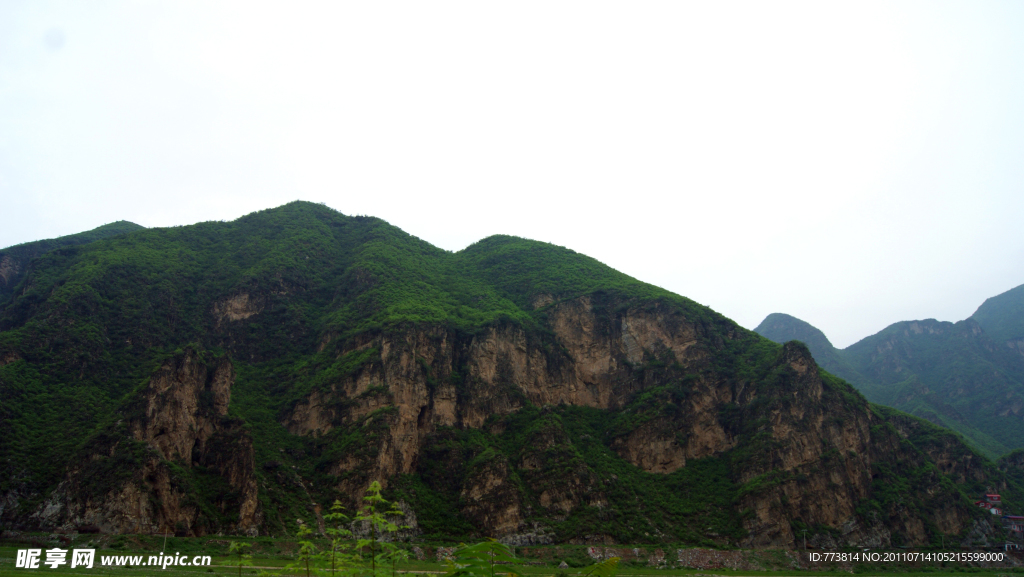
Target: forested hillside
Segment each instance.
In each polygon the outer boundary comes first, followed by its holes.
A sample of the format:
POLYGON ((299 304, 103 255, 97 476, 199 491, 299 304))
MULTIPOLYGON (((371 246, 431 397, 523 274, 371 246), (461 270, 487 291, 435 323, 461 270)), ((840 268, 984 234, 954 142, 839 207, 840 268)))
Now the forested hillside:
POLYGON ((1008 508, 1024 502, 1019 481, 936 426, 871 405, 847 383, 820 369, 802 343, 777 344, 688 299, 644 283, 563 247, 511 237, 489 237, 457 253, 445 252, 376 218, 346 216, 323 206, 298 202, 228 222, 143 230, 36 255, 16 293, 0 310, 0 503, 0 523, 16 528, 55 528, 94 524, 109 532, 289 534, 340 498, 351 506, 373 479, 382 482, 415 531, 435 540, 493 536, 515 543, 687 543, 716 545, 789 546, 803 529, 817 546, 921 544, 952 538, 968 542, 996 538, 988 516, 971 503, 989 485, 1002 486, 1008 508))
POLYGON ((990 338, 997 343, 1024 353, 1024 284, 994 297, 987 299, 970 318, 979 324, 990 338))
POLYGON ((15 289, 27 272, 27 267, 31 260, 49 251, 60 248, 88 243, 93 241, 139 230, 144 228, 128 221, 118 221, 81 233, 58 238, 25 243, 0 250, 0 306, 11 298, 15 289))

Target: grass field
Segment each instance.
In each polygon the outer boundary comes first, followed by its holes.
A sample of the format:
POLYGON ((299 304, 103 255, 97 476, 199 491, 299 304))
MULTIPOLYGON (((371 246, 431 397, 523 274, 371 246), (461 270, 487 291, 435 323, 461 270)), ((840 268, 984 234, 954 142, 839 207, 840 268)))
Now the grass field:
MULTIPOLYGON (((49 534, 36 534, 0 541, 0 577, 16 577, 35 573, 57 577, 79 577, 102 576, 129 577, 139 575, 231 577, 239 575, 237 559, 229 556, 228 551, 233 538, 210 536, 199 538, 175 538, 150 535, 78 535, 65 543, 54 541, 49 534), (19 549, 43 549, 43 562, 46 549, 96 549, 93 568, 62 566, 54 570, 41 562, 38 569, 16 568, 15 561, 19 549), (210 565, 196 567, 104 566, 101 561, 104 557, 141 557, 144 564, 162 551, 189 557, 210 556, 210 565)), ((647 547, 610 546, 606 554, 623 557, 617 574, 632 577, 662 577, 696 575, 770 575, 774 576, 827 575, 876 575, 896 573, 903 575, 925 574, 936 577, 974 573, 997 576, 1024 575, 1024 555, 1018 554, 1003 563, 973 564, 949 562, 915 563, 809 563, 802 552, 778 550, 763 551, 722 551, 647 547), (665 562, 661 567, 649 566, 651 555, 663 555, 665 562)), ((579 545, 520 547, 517 552, 524 563, 518 567, 522 575, 572 577, 594 561, 587 553, 588 547, 579 545), (558 568, 564 560, 569 568, 558 568)), ((306 571, 285 567, 295 562, 299 545, 297 539, 260 537, 243 541, 252 544, 252 567, 242 567, 241 574, 250 577, 261 574, 304 575, 306 571)), ((443 573, 447 567, 436 558, 437 544, 403 544, 413 558, 396 566, 395 573, 443 573), (424 557, 417 561, 417 552, 424 557)), ((327 541, 317 542, 318 547, 327 546, 327 541)))

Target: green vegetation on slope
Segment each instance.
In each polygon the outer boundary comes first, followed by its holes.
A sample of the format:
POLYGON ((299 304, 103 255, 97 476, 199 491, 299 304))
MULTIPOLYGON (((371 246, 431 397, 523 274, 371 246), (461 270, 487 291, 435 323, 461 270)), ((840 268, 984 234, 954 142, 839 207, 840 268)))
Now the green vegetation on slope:
POLYGON ((970 318, 977 322, 996 343, 1003 344, 1024 340, 1024 284, 1001 294, 987 299, 970 318))
POLYGON ((1005 412, 1006 406, 1024 397, 1024 357, 1007 348, 996 346, 973 320, 951 323, 928 320, 897 323, 845 349, 845 357, 875 384, 874 391, 888 393, 888 397, 880 401, 959 430, 970 437, 981 448, 1000 454, 1024 444, 1024 416, 1005 412))
POLYGON ((13 296, 18 285, 26 274, 32 259, 52 250, 89 243, 94 241, 144 229, 145 228, 127 221, 118 221, 84 232, 57 238, 37 241, 12 246, 0 250, 0 307, 13 296))

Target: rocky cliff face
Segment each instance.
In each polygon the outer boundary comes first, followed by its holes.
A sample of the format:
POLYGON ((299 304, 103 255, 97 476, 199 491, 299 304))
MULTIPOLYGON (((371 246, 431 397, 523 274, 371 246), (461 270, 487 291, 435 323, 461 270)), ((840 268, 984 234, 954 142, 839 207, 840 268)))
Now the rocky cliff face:
POLYGON ((1024 484, 1024 450, 1017 450, 1006 455, 997 461, 997 466, 1001 472, 1005 475, 1008 480, 1015 481, 1019 485, 1024 484))
POLYGON ((0 256, 0 285, 4 288, 8 288, 13 285, 21 269, 19 262, 17 261, 9 255, 3 254, 5 255, 0 256))
MULTIPOLYGON (((589 296, 552 306, 549 315, 552 334, 546 338, 530 335, 523 327, 499 325, 467 338, 442 329, 417 329, 360 341, 338 353, 343 358, 369 353, 361 368, 324 391, 314 391, 288 414, 283 423, 296 435, 324 435, 337 426, 360 421, 384 406, 394 406, 395 412, 388 417, 389 431, 372 474, 382 478, 413 471, 421 442, 439 427, 481 428, 489 417, 517 412, 526 403, 542 406, 565 404, 607 409, 620 407, 646 384, 631 368, 644 362, 644 355, 670 354, 681 369, 706 365, 707 352, 696 345, 696 328, 664 311, 628 310, 619 317, 609 318, 596 315, 589 296)), ((726 438, 713 416, 702 415, 699 423, 711 431, 694 439, 691 454, 703 456, 728 447, 726 438), (706 435, 714 436, 726 444, 707 446, 706 435)))
POLYGON ((228 359, 204 360, 191 348, 165 361, 129 406, 126 416, 87 444, 61 484, 35 516, 43 527, 95 525, 108 532, 174 532, 192 535, 224 530, 256 535, 261 525, 252 441, 240 423, 227 416, 235 374, 228 359), (216 505, 232 508, 231 525, 222 527, 203 511, 195 496, 200 484, 210 482, 212 477, 228 489, 216 505))
MULTIPOLYGON (((347 456, 335 465, 337 471, 363 471, 340 486, 354 495, 367 480, 417 472, 424 447, 440 427, 482 428, 495 417, 516 412, 528 403, 539 406, 575 405, 620 411, 638 394, 660 384, 656 371, 642 370, 645 365, 663 366, 673 374, 701 375, 691 380, 687 398, 669 415, 645 420, 610 440, 610 447, 625 460, 649 473, 668 474, 686 467, 687 460, 726 455, 743 442, 754 455, 737 463, 735 480, 744 487, 738 508, 746 511, 744 546, 792 546, 797 539, 794 526, 829 526, 841 531, 831 539, 845 545, 888 545, 895 530, 911 544, 927 542, 926 523, 934 523, 944 533, 959 534, 972 519, 958 497, 941 486, 939 475, 927 480, 937 506, 931 513, 858 516, 857 507, 872 498, 876 462, 925 463, 845 385, 824 383, 807 349, 787 344, 771 385, 717 373, 711 360, 715 353, 703 328, 658 305, 632 308, 586 297, 549 305, 546 317, 550 333, 545 337, 532 336, 520 327, 502 325, 468 337, 440 329, 418 329, 358 341, 338 353, 341 359, 365 353, 364 365, 325 390, 316 390, 294 406, 282 421, 294 435, 316 436, 364 419, 386 407, 393 407, 372 458, 362 463, 347 456)), ((485 534, 507 537, 526 530, 531 510, 521 491, 534 495, 542 512, 558 520, 581 508, 603 506, 602 480, 578 457, 564 431, 554 425, 533 432, 521 457, 496 456, 472 471, 461 489, 462 512, 485 534)))
MULTIPOLYGON (((958 534, 966 530, 976 516, 958 494, 943 483, 943 476, 930 470, 929 463, 908 443, 904 443, 899 432, 863 403, 850 402, 835 385, 823 380, 804 348, 787 343, 783 357, 788 366, 783 386, 769 393, 783 401, 767 414, 767 427, 772 437, 758 466, 749 468, 742 476, 747 485, 769 487, 741 498, 741 507, 748 507, 755 513, 745 525, 751 534, 746 543, 756 546, 793 546, 798 537, 792 529, 820 524, 835 528, 838 532, 814 535, 810 542, 818 546, 892 546, 894 533, 900 534, 900 543, 920 545, 929 541, 926 523, 934 523, 943 534, 958 534), (906 471, 914 470, 928 498, 928 507, 913 509, 897 506, 872 510, 864 505, 878 498, 879 488, 893 474, 886 464, 893 464, 906 471)), ((962 473, 956 466, 949 465, 949 474, 962 473)), ((934 458, 947 462, 938 450, 934 458)))

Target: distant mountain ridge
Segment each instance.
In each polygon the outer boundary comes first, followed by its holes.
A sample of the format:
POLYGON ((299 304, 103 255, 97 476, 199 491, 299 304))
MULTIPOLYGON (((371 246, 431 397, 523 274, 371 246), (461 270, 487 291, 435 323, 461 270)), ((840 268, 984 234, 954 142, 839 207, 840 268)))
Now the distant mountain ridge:
POLYGON ((812 354, 822 367, 853 384, 871 401, 896 408, 959 432, 992 458, 1024 446, 1024 290, 1023 285, 986 301, 971 318, 955 323, 929 319, 896 323, 844 349, 835 348, 820 330, 797 318, 779 313, 770 314, 754 331, 778 343, 795 339, 806 343, 812 354))
POLYGON ((1024 353, 1024 284, 988 299, 978 308, 971 318, 981 325, 990 338, 1011 348, 1024 353))

